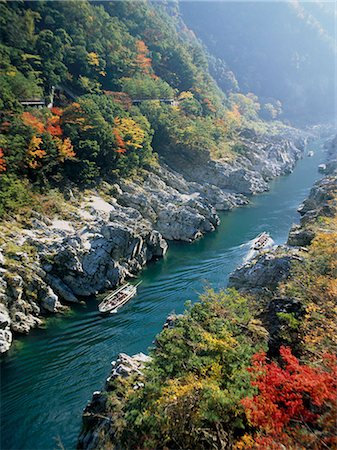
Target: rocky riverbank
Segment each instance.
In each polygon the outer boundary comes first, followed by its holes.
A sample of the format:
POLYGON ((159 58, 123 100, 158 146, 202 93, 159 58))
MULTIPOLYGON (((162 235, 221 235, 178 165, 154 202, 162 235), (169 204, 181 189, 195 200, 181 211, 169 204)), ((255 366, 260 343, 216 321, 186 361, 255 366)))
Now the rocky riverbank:
POLYGON ((337 155, 335 143, 337 138, 327 145, 329 149, 327 164, 327 175, 313 186, 308 197, 297 210, 301 216, 300 223, 292 226, 289 233, 287 243, 262 252, 256 257, 235 270, 231 275, 229 281, 229 287, 233 287, 242 292, 259 297, 264 325, 269 333, 269 350, 271 354, 278 351, 279 347, 283 344, 284 330, 285 325, 282 316, 292 314, 298 321, 305 312, 301 303, 296 297, 285 296, 281 285, 292 276, 293 264, 304 263, 308 248, 317 235, 323 232, 326 233, 330 230, 323 229, 321 224, 337 216, 337 167, 334 163, 337 155))
POLYGON ((88 191, 79 195, 69 191, 64 214, 48 217, 36 212, 24 225, 13 222, 1 225, 0 257, 0 319, 1 324, 0 353, 6 352, 10 348, 14 333, 28 333, 31 328, 39 326, 47 315, 63 311, 67 305, 79 301, 88 296, 113 288, 126 278, 135 276, 149 260, 163 256, 168 248, 167 240, 178 240, 191 241, 216 228, 219 222, 217 211, 228 210, 248 203, 250 195, 267 190, 269 180, 276 176, 290 172, 303 153, 308 134, 293 131, 286 136, 260 137, 247 131, 242 137, 242 154, 235 161, 211 160, 204 164, 183 164, 176 160, 173 169, 163 162, 138 180, 123 180, 116 184, 103 184, 100 191, 88 191))
MULTIPOLYGON (((290 316, 295 322, 305 315, 305 305, 295 297, 285 296, 282 290, 282 285, 291 275, 293 264, 303 261, 310 245, 315 236, 322 231, 320 225, 324 220, 337 216, 337 172, 335 168, 330 174, 315 184, 308 197, 298 209, 301 216, 300 224, 292 226, 287 243, 261 252, 256 257, 237 269, 230 277, 229 285, 257 300, 257 308, 261 322, 265 327, 268 337, 268 346, 270 355, 277 353, 281 345, 285 345, 284 339, 286 335, 288 345, 289 339, 296 343, 296 332, 293 326, 284 320, 290 316)), ((126 377, 132 380, 134 390, 142 389, 143 385, 142 371, 149 358, 141 354, 130 357, 122 353, 113 364, 112 372, 102 392, 95 392, 92 400, 84 410, 83 419, 83 425, 78 443, 78 448, 92 450, 100 447, 100 436, 104 435, 105 442, 114 442, 114 428, 107 403, 110 394, 115 395, 116 384, 112 381, 117 377, 126 377)), ((171 328, 175 326, 176 316, 170 316, 163 328, 171 328)), ((324 233, 329 233, 325 226, 324 233)), ((330 161, 333 159, 330 153, 330 161)))

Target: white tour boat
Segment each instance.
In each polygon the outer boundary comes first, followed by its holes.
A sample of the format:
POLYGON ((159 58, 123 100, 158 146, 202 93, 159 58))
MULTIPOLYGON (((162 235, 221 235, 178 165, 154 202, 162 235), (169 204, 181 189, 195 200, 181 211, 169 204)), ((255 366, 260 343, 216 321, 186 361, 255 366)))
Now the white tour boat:
POLYGON ((101 303, 99 304, 98 308, 101 313, 116 313, 118 309, 122 306, 133 297, 137 294, 137 288, 141 282, 137 283, 139 284, 134 285, 127 283, 122 286, 105 297, 101 303))

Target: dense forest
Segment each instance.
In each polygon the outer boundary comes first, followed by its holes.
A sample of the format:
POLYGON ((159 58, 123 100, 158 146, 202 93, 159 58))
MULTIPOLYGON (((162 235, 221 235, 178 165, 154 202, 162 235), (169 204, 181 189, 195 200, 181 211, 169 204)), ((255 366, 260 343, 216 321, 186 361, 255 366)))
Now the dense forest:
MULTIPOLYGON (((226 157, 231 159, 239 148, 237 141, 240 130, 250 126, 262 130, 266 125, 259 117, 260 103, 255 95, 236 92, 225 95, 209 74, 207 56, 202 47, 185 26, 181 26, 176 4, 166 6, 162 3, 134 2, 91 2, 85 0, 68 3, 35 1, 1 2, 1 48, 1 86, 0 109, 2 117, 0 151, 1 191, 0 214, 11 214, 20 207, 36 204, 39 192, 51 186, 64 186, 64 181, 81 186, 89 186, 102 180, 135 175, 157 163, 158 156, 186 155, 187 160, 226 157), (35 102, 40 102, 41 108, 36 108, 35 102)), ((270 105, 272 112, 270 118, 277 116, 277 110, 270 105)))

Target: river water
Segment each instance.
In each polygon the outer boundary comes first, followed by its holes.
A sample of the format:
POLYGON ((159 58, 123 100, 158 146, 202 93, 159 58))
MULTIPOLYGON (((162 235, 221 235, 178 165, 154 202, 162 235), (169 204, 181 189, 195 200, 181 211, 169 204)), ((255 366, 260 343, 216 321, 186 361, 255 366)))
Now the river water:
POLYGON ((206 284, 218 289, 226 286, 229 274, 242 262, 249 248, 249 241, 262 231, 269 231, 276 243, 283 243, 286 239, 291 224, 298 221, 297 207, 306 197, 315 180, 320 177, 316 166, 325 159, 321 144, 318 140, 307 147, 316 153, 300 161, 292 174, 272 181, 270 192, 254 197, 250 206, 221 214, 221 224, 217 230, 192 244, 182 243, 172 243, 166 256, 162 260, 151 263, 143 270, 139 278, 142 282, 137 295, 116 314, 104 318, 97 312, 97 300, 92 298, 86 304, 74 307, 68 316, 49 318, 47 330, 36 330, 19 340, 10 352, 1 362, 1 449, 54 449, 63 447, 68 450, 75 448, 83 408, 91 397, 93 391, 101 389, 110 369, 110 363, 121 351, 131 354, 142 351, 146 352, 170 312, 183 312, 185 300, 195 301, 206 284))

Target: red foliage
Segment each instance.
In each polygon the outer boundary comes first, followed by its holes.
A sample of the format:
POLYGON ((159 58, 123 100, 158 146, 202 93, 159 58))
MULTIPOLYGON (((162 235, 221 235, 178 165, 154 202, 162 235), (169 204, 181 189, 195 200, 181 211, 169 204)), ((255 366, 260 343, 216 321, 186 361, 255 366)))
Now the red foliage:
POLYGON ((7 170, 6 163, 4 156, 4 154, 3 149, 0 148, 0 173, 3 172, 5 172, 7 170))
MULTIPOLYGON (((282 368, 276 362, 267 362, 266 353, 254 354, 252 367, 248 369, 253 377, 252 385, 258 388, 258 394, 251 398, 246 398, 242 400, 247 416, 253 426, 257 427, 261 433, 255 440, 256 445, 252 448, 279 448, 278 444, 288 446, 300 435, 302 440, 315 441, 317 438, 313 430, 319 428, 321 436, 320 440, 325 446, 333 443, 334 439, 331 431, 337 398, 336 392, 337 388, 337 358, 332 355, 324 355, 322 367, 318 368, 300 364, 297 358, 293 356, 289 348, 281 347, 280 352, 282 360, 282 368)), ((321 448, 315 446, 306 448, 321 448)))

